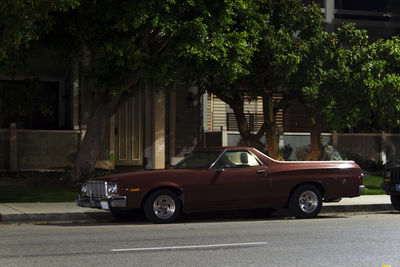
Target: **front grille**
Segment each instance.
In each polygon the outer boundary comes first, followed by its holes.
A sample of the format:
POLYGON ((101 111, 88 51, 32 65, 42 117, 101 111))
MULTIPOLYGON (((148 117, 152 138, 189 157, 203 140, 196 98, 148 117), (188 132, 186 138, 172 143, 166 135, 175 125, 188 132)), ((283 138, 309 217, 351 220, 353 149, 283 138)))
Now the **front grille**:
POLYGON ((87 190, 88 195, 92 197, 105 197, 108 195, 107 192, 107 182, 105 181, 90 181, 87 185, 88 189, 87 190))
POLYGON ((390 174, 391 180, 393 183, 400 183, 400 168, 393 168, 390 170, 390 174))

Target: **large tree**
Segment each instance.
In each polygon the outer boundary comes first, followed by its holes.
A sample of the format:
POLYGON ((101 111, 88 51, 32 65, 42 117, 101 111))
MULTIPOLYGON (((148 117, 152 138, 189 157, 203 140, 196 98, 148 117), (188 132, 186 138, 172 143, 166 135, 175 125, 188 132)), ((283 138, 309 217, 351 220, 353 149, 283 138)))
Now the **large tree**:
MULTIPOLYGON (((74 179, 87 176, 93 167, 100 147, 104 139, 107 121, 117 108, 130 92, 146 88, 161 90, 168 88, 184 70, 181 60, 186 54, 200 53, 194 47, 189 45, 195 40, 210 41, 204 39, 207 33, 217 31, 234 19, 233 9, 246 7, 245 1, 193 1, 189 0, 176 2, 172 0, 166 1, 151 0, 125 1, 104 0, 106 1, 81 1, 78 8, 62 16, 58 14, 54 34, 47 39, 58 40, 57 46, 60 46, 60 40, 68 55, 74 55, 75 60, 81 62, 84 79, 80 86, 92 92, 93 99, 91 105, 93 109, 87 125, 87 130, 71 174, 74 179)), ((219 40, 216 35, 211 35, 211 42, 219 45, 225 40, 219 40)), ((212 58, 213 50, 207 52, 212 58)))
POLYGON ((274 158, 279 158, 275 112, 278 104, 272 98, 277 92, 286 96, 291 94, 287 85, 292 74, 298 70, 298 65, 303 57, 302 51, 305 44, 313 37, 320 34, 323 29, 323 20, 318 6, 314 4, 306 5, 302 2, 297 0, 280 1, 276 0, 254 0, 245 2, 244 8, 233 9, 235 15, 229 23, 221 26, 217 32, 211 31, 200 42, 196 42, 192 45, 196 48, 189 61, 189 70, 195 66, 194 71, 197 75, 196 78, 201 88, 216 95, 233 109, 241 136, 244 144, 261 148, 274 158), (245 116, 243 106, 245 99, 254 98, 261 95, 263 99, 264 123, 256 135, 252 133, 245 116), (265 131, 266 147, 259 140, 265 131), (215 38, 220 41, 212 42, 215 38))
POLYGON ((178 68, 176 57, 176 44, 182 36, 183 26, 195 7, 193 1, 182 1, 178 4, 174 1, 153 1, 143 0, 134 1, 126 0, 120 1, 106 0, 104 1, 80 1, 79 7, 72 11, 64 14, 58 14, 53 34, 48 36, 48 40, 55 40, 56 47, 63 47, 63 51, 76 62, 80 62, 81 89, 91 92, 90 105, 91 109, 87 124, 87 129, 71 173, 71 178, 75 180, 88 176, 95 164, 97 156, 105 137, 107 122, 118 106, 125 101, 131 92, 145 88, 164 89, 173 83, 175 73, 178 68))
POLYGON ((275 117, 276 103, 273 99, 274 94, 280 93, 285 101, 289 99, 292 94, 292 88, 288 86, 292 75, 298 71, 298 66, 304 59, 303 49, 314 38, 324 32, 324 24, 320 9, 315 3, 309 4, 305 4, 301 1, 293 0, 287 1, 271 0, 269 1, 259 1, 259 11, 262 14, 269 14, 269 19, 266 24, 261 33, 262 38, 258 45, 258 49, 252 61, 250 73, 250 81, 254 81, 253 86, 256 94, 263 97, 263 107, 266 142, 269 155, 275 158, 280 158, 277 140, 277 133, 275 117))
MULTIPOLYGON (((70 177, 75 180, 88 175, 94 166, 98 152, 104 139, 107 120, 132 91, 145 88, 164 89, 173 83, 177 74, 183 72, 180 59, 188 54, 199 53, 192 45, 193 40, 211 42, 217 46, 206 53, 212 57, 222 44, 233 46, 237 43, 223 43, 227 40, 218 39, 218 34, 208 34, 212 32, 218 32, 220 27, 227 28, 235 18, 234 9, 246 9, 246 1, 195 1, 189 0, 177 2, 173 0, 158 1, 154 0, 122 1, 107 0, 103 1, 80 0, 82 1, 62 1, 56 2, 16 1, 23 11, 15 11, 10 7, 9 18, 15 13, 23 14, 21 18, 30 18, 21 22, 21 30, 16 35, 21 34, 25 37, 14 42, 11 38, 5 37, 8 41, 0 51, 2 55, 2 62, 22 54, 17 51, 22 44, 27 52, 32 41, 38 40, 59 51, 70 60, 71 64, 80 65, 80 89, 91 92, 91 114, 87 122, 87 130, 70 177), (23 15, 36 5, 39 11, 30 16, 23 15), (70 10, 60 4, 67 4, 76 8, 70 10), (42 21, 51 21, 43 27, 42 21), (25 34, 22 29, 32 29, 25 34), (59 4, 59 8, 52 8, 59 4), (37 13, 42 16, 35 17, 37 13), (46 10, 42 15, 41 10, 46 10)), ((246 53, 246 42, 241 42, 242 50, 246 53)), ((13 23, 4 23, 3 32, 4 36, 6 26, 13 23)), ((238 36, 232 35, 231 40, 235 40, 238 36)), ((228 67, 230 61, 225 61, 228 67)))
POLYGON ((378 130, 383 130, 399 125, 400 105, 399 99, 400 75, 399 39, 395 37, 388 40, 378 40, 370 44, 366 31, 355 29, 354 25, 345 25, 333 33, 323 33, 321 37, 312 41, 304 52, 306 59, 301 63, 294 86, 299 86, 298 96, 305 103, 311 122, 311 152, 307 159, 312 160, 318 160, 322 155, 322 149, 320 141, 322 129, 341 132, 348 128, 363 124, 378 130))
POLYGON ((182 61, 186 67, 182 73, 184 78, 190 83, 195 83, 202 91, 212 93, 228 104, 234 112, 238 127, 240 133, 244 144, 253 146, 264 149, 264 145, 259 140, 263 133, 263 126, 257 135, 252 134, 248 125, 243 108, 244 100, 245 97, 251 97, 245 79, 250 74, 249 69, 249 65, 254 54, 257 49, 257 44, 260 39, 260 33, 264 22, 268 20, 268 15, 256 13, 257 5, 254 1, 224 1, 229 13, 222 15, 217 13, 212 16, 206 16, 197 22, 197 26, 202 30, 203 34, 194 36, 187 44, 182 54, 182 61))
POLYGON ((341 131, 350 125, 354 125, 358 121, 366 117, 368 102, 364 95, 358 78, 362 63, 369 59, 363 56, 368 48, 368 37, 365 31, 357 30, 351 25, 346 25, 337 29, 337 32, 323 32, 318 36, 314 37, 303 49, 304 60, 300 63, 298 72, 293 75, 290 86, 294 88, 295 96, 300 99, 306 108, 308 114, 311 131, 310 139, 311 147, 311 152, 308 156, 307 160, 318 160, 322 155, 322 148, 320 139, 322 130, 332 130, 341 131))

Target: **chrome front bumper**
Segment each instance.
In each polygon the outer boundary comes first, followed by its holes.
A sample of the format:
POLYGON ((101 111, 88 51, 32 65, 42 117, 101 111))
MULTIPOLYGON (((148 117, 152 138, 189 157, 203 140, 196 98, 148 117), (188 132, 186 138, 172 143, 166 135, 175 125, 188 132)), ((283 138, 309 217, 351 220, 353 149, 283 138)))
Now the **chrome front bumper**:
POLYGON ((81 207, 96 208, 101 209, 108 210, 111 208, 125 208, 126 206, 126 196, 116 196, 100 197, 78 196, 77 205, 81 207))

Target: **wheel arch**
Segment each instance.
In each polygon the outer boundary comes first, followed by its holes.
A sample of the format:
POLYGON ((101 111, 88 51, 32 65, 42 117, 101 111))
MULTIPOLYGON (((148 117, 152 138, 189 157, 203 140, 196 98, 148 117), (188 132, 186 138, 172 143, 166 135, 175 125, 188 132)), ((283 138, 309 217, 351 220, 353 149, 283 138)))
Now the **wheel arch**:
POLYGON ((288 198, 286 206, 287 204, 288 206, 289 201, 296 189, 304 185, 312 185, 316 187, 321 193, 322 198, 324 198, 325 194, 325 189, 321 182, 315 181, 307 181, 298 184, 292 188, 290 192, 288 198))
POLYGON ((141 202, 141 203, 140 207, 143 208, 144 204, 148 198, 153 192, 164 189, 167 189, 173 192, 178 198, 181 202, 182 206, 183 206, 183 190, 175 186, 169 185, 162 185, 164 186, 160 186, 153 188, 146 193, 141 202))

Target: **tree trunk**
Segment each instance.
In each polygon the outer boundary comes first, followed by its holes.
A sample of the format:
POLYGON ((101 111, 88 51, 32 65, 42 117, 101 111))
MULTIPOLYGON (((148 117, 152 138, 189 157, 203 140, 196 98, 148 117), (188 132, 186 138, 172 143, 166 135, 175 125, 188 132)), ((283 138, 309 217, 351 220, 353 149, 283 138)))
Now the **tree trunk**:
POLYGON ((250 129, 244 111, 244 100, 242 96, 238 92, 234 92, 231 98, 225 95, 220 94, 216 94, 218 98, 219 98, 229 105, 232 109, 234 113, 240 135, 242 140, 241 139, 240 145, 254 147, 262 151, 265 151, 265 146, 260 140, 261 137, 264 131, 264 127, 261 128, 257 134, 253 134, 250 129))
POLYGON ((269 90, 264 92, 263 99, 263 107, 264 119, 265 131, 267 150, 267 154, 271 157, 275 159, 281 159, 279 151, 276 133, 275 119, 273 99, 273 95, 272 91, 269 90))
POLYGON ((87 125, 86 133, 81 144, 74 166, 70 174, 67 178, 68 179, 73 182, 88 177, 96 163, 96 159, 104 141, 107 128, 107 123, 119 104, 122 92, 115 96, 111 96, 104 93, 104 95, 95 105, 95 109, 87 125))
POLYGON ((321 143, 321 137, 322 129, 321 125, 318 121, 318 120, 312 117, 310 120, 311 120, 310 142, 311 146, 311 151, 309 155, 307 156, 306 160, 315 161, 319 160, 322 156, 323 152, 323 149, 321 143))

